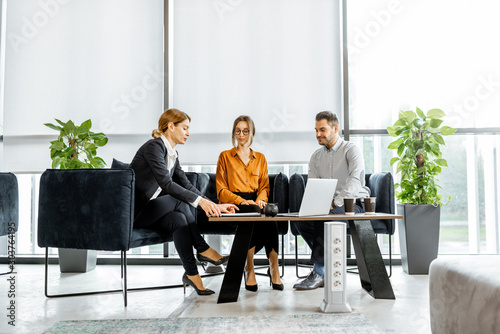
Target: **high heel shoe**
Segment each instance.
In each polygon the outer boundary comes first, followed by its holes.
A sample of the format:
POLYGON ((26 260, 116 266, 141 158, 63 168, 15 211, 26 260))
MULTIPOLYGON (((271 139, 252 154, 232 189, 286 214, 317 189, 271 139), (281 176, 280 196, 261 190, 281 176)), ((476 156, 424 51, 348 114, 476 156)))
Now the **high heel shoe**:
POLYGON ((213 290, 207 289, 202 290, 197 287, 194 283, 194 282, 190 280, 186 273, 184 273, 182 277, 182 279, 184 290, 184 295, 186 292, 186 286, 190 285, 191 286, 194 288, 198 295, 210 295, 215 293, 213 290))
POLYGON ((270 281, 270 287, 272 284, 272 288, 275 290, 280 290, 280 291, 284 290, 284 285, 282 284, 276 284, 272 282, 272 277, 270 272, 270 268, 268 268, 267 274, 268 274, 270 281))
POLYGON ((247 280, 247 273, 245 269, 244 273, 245 285, 245 289, 250 291, 255 292, 258 290, 258 286, 257 284, 253 285, 248 285, 246 284, 247 280))
POLYGON ((209 258, 199 253, 197 253, 197 260, 199 261, 205 271, 205 266, 207 262, 217 266, 217 265, 221 265, 226 263, 229 259, 229 256, 223 256, 218 260, 216 261, 209 258))

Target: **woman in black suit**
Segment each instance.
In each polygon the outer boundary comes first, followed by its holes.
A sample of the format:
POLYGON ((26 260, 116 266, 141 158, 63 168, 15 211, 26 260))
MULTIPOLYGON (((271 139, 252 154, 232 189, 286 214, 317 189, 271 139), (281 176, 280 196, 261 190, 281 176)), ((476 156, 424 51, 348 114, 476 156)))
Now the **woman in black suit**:
POLYGON ((205 289, 198 271, 192 248, 196 248, 198 260, 212 263, 218 265, 227 262, 228 256, 222 256, 208 245, 200 234, 189 206, 195 207, 200 206, 208 216, 218 217, 223 212, 235 213, 236 206, 231 204, 215 204, 199 192, 189 181, 180 166, 177 153, 173 148, 178 144, 184 144, 189 136, 190 117, 185 113, 176 109, 168 109, 160 117, 157 129, 153 130, 152 136, 155 138, 148 141, 140 147, 130 165, 136 175, 135 190, 135 227, 160 230, 173 234, 173 240, 185 270, 182 280, 185 286, 190 284, 199 295, 214 294, 213 290, 205 289))

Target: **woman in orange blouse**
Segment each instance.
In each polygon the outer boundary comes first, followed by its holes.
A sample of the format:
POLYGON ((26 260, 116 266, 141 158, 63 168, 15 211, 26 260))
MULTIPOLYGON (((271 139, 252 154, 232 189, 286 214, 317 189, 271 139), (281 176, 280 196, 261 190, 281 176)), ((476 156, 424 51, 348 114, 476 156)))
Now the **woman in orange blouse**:
MULTIPOLYGON (((267 203, 270 190, 266 157, 262 154, 254 151, 250 148, 255 132, 255 126, 250 116, 240 116, 234 121, 232 134, 233 148, 222 152, 219 157, 216 176, 217 196, 220 203, 237 204, 240 212, 260 211, 267 203)), ((282 291, 284 287, 280 279, 278 257, 278 231, 276 223, 261 223, 256 222, 249 248, 245 270, 245 289, 256 292, 258 288, 256 280, 253 262, 254 255, 264 247, 270 263, 270 269, 268 273, 273 289, 282 291)))

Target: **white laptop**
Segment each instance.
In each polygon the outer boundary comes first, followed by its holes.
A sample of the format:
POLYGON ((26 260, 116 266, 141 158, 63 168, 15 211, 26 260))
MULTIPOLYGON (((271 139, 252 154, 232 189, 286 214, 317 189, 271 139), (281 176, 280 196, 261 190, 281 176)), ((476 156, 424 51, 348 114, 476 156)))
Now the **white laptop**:
POLYGON ((330 211, 331 204, 333 200, 338 179, 323 179, 309 178, 306 185, 299 212, 297 213, 284 213, 278 214, 279 216, 300 217, 322 215, 327 215, 330 211))

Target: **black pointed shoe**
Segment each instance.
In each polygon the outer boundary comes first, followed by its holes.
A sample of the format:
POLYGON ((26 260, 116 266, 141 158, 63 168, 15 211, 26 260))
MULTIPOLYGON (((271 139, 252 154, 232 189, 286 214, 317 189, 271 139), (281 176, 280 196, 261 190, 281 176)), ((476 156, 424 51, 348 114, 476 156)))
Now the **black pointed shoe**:
POLYGON ((284 290, 284 285, 282 284, 276 284, 272 282, 272 277, 270 272, 270 268, 269 267, 267 273, 268 275, 270 280, 270 284, 274 290, 280 290, 280 291, 284 290))
POLYGON ((182 277, 182 280, 184 288, 184 295, 186 292, 186 286, 188 286, 188 285, 194 288, 198 295, 210 295, 216 293, 212 290, 208 289, 200 290, 189 278, 185 272, 182 277))
POLYGON ((197 260, 201 263, 210 263, 214 265, 221 265, 225 263, 229 260, 229 256, 222 256, 219 260, 215 261, 199 253, 197 253, 197 260))
POLYGON ((253 285, 248 285, 246 284, 247 278, 246 269, 244 272, 245 288, 245 289, 249 291, 256 292, 258 290, 258 286, 257 284, 253 285))

